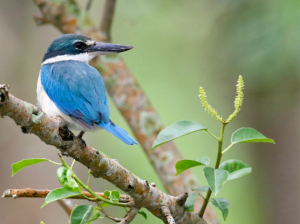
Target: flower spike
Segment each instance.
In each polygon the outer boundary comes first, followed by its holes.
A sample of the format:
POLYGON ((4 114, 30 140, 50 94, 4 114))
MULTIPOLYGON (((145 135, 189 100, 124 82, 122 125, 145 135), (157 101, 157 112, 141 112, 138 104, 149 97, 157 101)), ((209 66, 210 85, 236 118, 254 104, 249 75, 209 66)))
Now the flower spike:
POLYGON ((202 105, 204 106, 206 111, 216 118, 218 120, 221 122, 224 122, 221 116, 218 115, 217 111, 208 104, 207 97, 205 92, 203 88, 201 87, 200 86, 199 92, 200 92, 199 96, 201 100, 202 105))
POLYGON ((237 95, 234 102, 235 111, 232 113, 226 121, 226 123, 227 123, 231 122, 234 117, 236 117, 241 108, 243 101, 244 94, 243 93, 244 82, 242 76, 240 75, 236 85, 237 87, 237 91, 236 89, 237 95))

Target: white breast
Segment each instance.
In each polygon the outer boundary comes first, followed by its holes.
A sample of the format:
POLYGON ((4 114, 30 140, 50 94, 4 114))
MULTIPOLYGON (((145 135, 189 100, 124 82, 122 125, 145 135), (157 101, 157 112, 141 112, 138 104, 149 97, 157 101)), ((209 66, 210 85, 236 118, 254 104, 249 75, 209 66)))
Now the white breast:
POLYGON ((95 129, 88 129, 88 128, 81 125, 76 122, 70 117, 64 114, 59 110, 55 104, 48 96, 43 87, 41 83, 41 79, 40 74, 38 79, 37 86, 37 91, 36 89, 37 95, 37 99, 38 105, 42 110, 44 112, 49 116, 51 117, 60 116, 67 122, 69 128, 73 130, 77 130, 86 132, 87 131, 95 131, 100 129, 101 128, 96 125, 94 125, 95 129))
POLYGON ((42 87, 41 81, 40 74, 38 79, 37 86, 37 97, 38 105, 47 115, 51 117, 58 116, 58 115, 63 117, 64 116, 65 116, 56 106, 54 103, 48 96, 44 90, 43 85, 42 87))

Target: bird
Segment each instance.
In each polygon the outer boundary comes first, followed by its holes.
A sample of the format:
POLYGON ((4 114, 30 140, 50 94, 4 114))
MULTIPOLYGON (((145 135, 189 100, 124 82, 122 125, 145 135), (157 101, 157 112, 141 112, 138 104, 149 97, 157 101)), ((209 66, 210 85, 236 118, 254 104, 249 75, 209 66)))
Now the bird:
POLYGON ((90 38, 79 34, 65 34, 55 39, 48 48, 43 58, 37 84, 37 100, 39 108, 50 117, 61 116, 65 122, 68 128, 79 132, 78 138, 85 142, 82 138, 84 133, 88 131, 96 131, 100 129, 106 130, 125 143, 129 145, 138 144, 138 142, 131 137, 126 132, 111 121, 109 108, 104 81, 100 73, 93 67, 88 64, 91 59, 98 55, 105 55, 119 53, 127 51, 134 48, 130 46, 120 45, 109 43, 97 42, 90 38))

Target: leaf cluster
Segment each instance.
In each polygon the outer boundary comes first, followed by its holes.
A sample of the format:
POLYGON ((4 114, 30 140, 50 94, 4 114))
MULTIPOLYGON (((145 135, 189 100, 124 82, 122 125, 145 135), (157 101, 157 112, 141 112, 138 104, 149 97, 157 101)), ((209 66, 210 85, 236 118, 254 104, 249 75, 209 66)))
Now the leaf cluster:
POLYGON ((274 140, 268 138, 253 128, 246 128, 244 127, 237 130, 231 135, 231 144, 223 150, 223 139, 225 126, 237 115, 241 108, 243 100, 243 91, 244 83, 242 77, 239 76, 237 87, 237 94, 234 103, 235 110, 226 121, 222 120, 215 109, 211 107, 207 101, 207 97, 202 87, 200 87, 200 95, 199 95, 202 104, 209 113, 222 123, 221 133, 219 138, 213 134, 205 127, 201 124, 194 121, 183 120, 175 122, 161 131, 152 146, 151 151, 163 144, 174 140, 180 137, 199 131, 204 131, 211 135, 214 139, 218 141, 218 148, 217 161, 214 167, 210 167, 210 158, 203 156, 196 159, 187 160, 187 159, 178 161, 175 166, 176 170, 176 175, 178 175, 186 170, 194 167, 203 166, 203 172, 208 185, 197 189, 193 189, 196 193, 191 194, 187 199, 185 206, 186 211, 194 211, 194 204, 198 195, 204 198, 204 204, 199 214, 201 218, 209 201, 222 212, 224 220, 226 220, 228 213, 229 203, 227 199, 223 198, 210 198, 212 193, 216 197, 227 181, 239 178, 251 173, 252 169, 250 166, 242 161, 235 159, 231 159, 220 163, 223 154, 236 144, 254 142, 274 143, 274 140), (207 195, 204 197, 203 193, 207 195))
MULTIPOLYGON (((110 191, 104 191, 104 198, 95 193, 89 186, 89 182, 91 174, 89 171, 89 176, 87 184, 83 183, 72 170, 75 160, 74 160, 72 166, 68 166, 62 157, 60 156, 62 163, 57 163, 47 159, 43 158, 38 158, 26 159, 13 164, 12 167, 12 176, 24 168, 28 166, 36 164, 47 161, 60 166, 57 170, 57 176, 60 183, 62 187, 53 190, 49 192, 45 199, 45 203, 40 207, 42 208, 48 204, 55 201, 76 196, 81 196, 85 197, 88 201, 94 201, 98 206, 88 205, 81 205, 77 206, 72 212, 70 219, 70 224, 88 224, 98 219, 109 217, 105 211, 104 208, 108 206, 117 206, 125 208, 127 214, 128 212, 127 207, 129 207, 128 204, 119 202, 120 196, 120 192, 116 190, 110 191), (90 198, 86 197, 82 190, 82 189, 85 189, 94 197, 90 198), (99 212, 103 212, 104 216, 101 216, 99 212)), ((143 211, 137 212, 142 215, 147 220, 147 214, 143 211)))

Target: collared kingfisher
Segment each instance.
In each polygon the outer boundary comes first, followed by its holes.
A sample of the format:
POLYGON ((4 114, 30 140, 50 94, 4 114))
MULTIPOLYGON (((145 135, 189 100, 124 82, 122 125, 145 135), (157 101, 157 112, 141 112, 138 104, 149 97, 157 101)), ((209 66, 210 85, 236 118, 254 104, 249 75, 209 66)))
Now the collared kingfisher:
POLYGON ((97 42, 85 36, 74 34, 67 34, 59 37, 53 41, 47 50, 43 58, 37 85, 37 97, 38 105, 49 117, 60 116, 66 121, 68 128, 80 131, 78 136, 83 142, 82 137, 85 132, 98 130, 102 128, 111 133, 128 145, 139 144, 131 137, 122 129, 114 124, 110 119, 109 107, 105 89, 105 85, 102 77, 96 69, 88 64, 91 59, 98 55, 102 55, 118 53, 132 49, 134 47, 107 43, 97 42))

